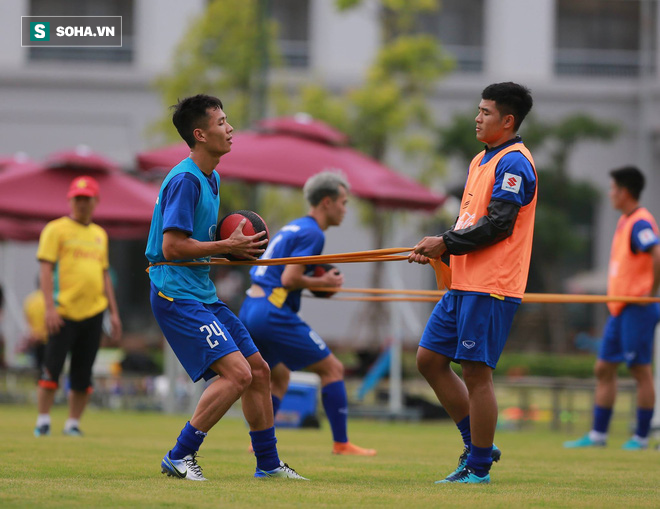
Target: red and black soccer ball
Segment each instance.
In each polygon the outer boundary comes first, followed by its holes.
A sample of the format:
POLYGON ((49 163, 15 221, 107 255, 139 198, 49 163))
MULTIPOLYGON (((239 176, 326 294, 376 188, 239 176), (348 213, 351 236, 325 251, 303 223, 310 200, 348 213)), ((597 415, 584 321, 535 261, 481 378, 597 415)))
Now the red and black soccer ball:
MULTIPOLYGON (((330 264, 319 264, 315 265, 310 275, 314 277, 320 277, 327 272, 334 271, 341 273, 334 265, 330 264)), ((330 298, 338 292, 336 290, 332 290, 316 291, 312 291, 313 295, 320 298, 330 298)))
MULTIPOLYGON (((243 227, 242 232, 244 235, 249 236, 265 231, 266 235, 261 240, 265 239, 269 240, 270 237, 268 228, 265 222, 256 212, 248 210, 240 210, 230 213, 225 216, 218 222, 216 230, 216 240, 224 240, 230 237, 243 219, 248 219, 243 227)), ((246 259, 229 254, 224 254, 226 258, 234 261, 246 259)), ((261 248, 266 250, 267 243, 261 248)))

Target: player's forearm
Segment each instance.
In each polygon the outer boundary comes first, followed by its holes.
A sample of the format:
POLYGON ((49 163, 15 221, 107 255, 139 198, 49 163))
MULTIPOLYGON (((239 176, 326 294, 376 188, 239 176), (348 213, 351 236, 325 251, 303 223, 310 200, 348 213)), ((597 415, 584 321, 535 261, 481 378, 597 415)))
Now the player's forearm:
POLYGON ((39 279, 40 287, 44 296, 44 299, 46 311, 55 311, 55 305, 53 295, 53 276, 54 268, 52 263, 41 261, 40 266, 39 279))
POLYGON ((178 239, 174 241, 164 239, 163 244, 163 254, 167 261, 197 258, 229 253, 234 242, 230 239, 219 241, 202 242, 187 236, 187 239, 178 239))
POLYGON ((119 317, 119 313, 114 290, 109 272, 106 270, 104 273, 104 279, 105 293, 108 300, 108 306, 110 313, 119 317))
POLYGON ((500 201, 491 201, 488 206, 488 215, 479 219, 476 224, 464 229, 445 232, 442 236, 448 252, 453 255, 463 255, 494 244, 508 237, 512 234, 520 207, 519 205, 513 203, 500 201))
POLYGON ((660 288, 660 245, 655 245, 652 251, 654 279, 651 292, 651 296, 655 296, 658 295, 658 291, 660 288))

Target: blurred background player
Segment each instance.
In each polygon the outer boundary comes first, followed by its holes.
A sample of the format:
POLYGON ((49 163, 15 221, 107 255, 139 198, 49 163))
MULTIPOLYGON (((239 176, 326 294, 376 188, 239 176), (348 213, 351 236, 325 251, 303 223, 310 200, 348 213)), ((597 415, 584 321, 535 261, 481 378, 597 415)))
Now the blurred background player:
POLYGON ((25 340, 25 351, 29 353, 33 357, 34 365, 38 372, 41 372, 45 353, 45 349, 48 338, 48 333, 45 320, 46 306, 44 296, 41 289, 37 288, 25 297, 23 304, 24 315, 28 326, 28 334, 25 340))
MULTIPOLYGON (((341 287, 344 278, 337 270, 329 271, 318 277, 307 274, 305 265, 275 266, 255 266, 250 272, 252 283, 239 315, 271 369, 271 386, 274 414, 278 410, 289 384, 290 372, 304 369, 318 374, 321 379, 322 404, 331 426, 334 443, 333 454, 374 456, 377 451, 360 447, 349 442, 347 432, 348 402, 344 379, 344 368, 319 335, 299 317, 302 289, 317 287, 341 287)), ((318 255, 322 252, 325 240, 324 231, 331 226, 339 226, 344 218, 348 197, 349 185, 344 176, 336 172, 326 171, 315 175, 307 180, 302 191, 310 206, 308 215, 293 221, 282 228, 270 243, 262 259, 318 255)))
MULTIPOLYGON (((263 478, 276 477, 304 479, 279 459, 276 444, 270 393, 270 371, 242 323, 217 296, 216 289, 209 276, 210 266, 157 265, 150 267, 151 303, 154 315, 170 346, 193 381, 214 379, 204 391, 191 418, 183 428, 174 447, 162 459, 161 470, 170 476, 197 481, 206 480, 196 459, 198 450, 207 434, 240 397, 244 414, 249 426, 252 445, 257 461, 255 477, 263 478)), ((219 204, 219 175, 214 170, 222 156, 231 150, 233 128, 228 122, 220 99, 205 95, 198 95, 181 100, 176 106, 172 120, 178 132, 191 149, 190 155, 170 171, 162 184, 155 206, 146 252, 149 262, 207 260, 212 255, 230 253, 250 260, 263 253, 262 233, 251 236, 242 235, 244 219, 228 239, 215 241, 219 204)))
POLYGON ((489 483, 491 463, 499 459, 501 453, 493 444, 498 412, 492 375, 503 349, 526 286, 531 253, 537 195, 537 181, 533 158, 516 132, 532 107, 532 98, 529 89, 513 82, 491 84, 483 90, 476 119, 476 138, 487 146, 471 162, 461 204, 460 215, 452 229, 436 237, 425 237, 415 247, 408 260, 424 264, 449 252, 452 271, 451 289, 434 308, 420 342, 417 357, 417 366, 461 432, 465 447, 456 470, 439 483, 489 483), (450 365, 453 360, 462 366, 463 381, 455 374, 450 365))
POLYGON ((66 357, 70 352, 69 393, 69 416, 64 427, 64 435, 81 436, 79 421, 91 395, 92 387, 92 369, 101 340, 103 315, 105 310, 109 308, 113 339, 121 338, 121 322, 110 276, 108 270, 108 240, 106 232, 92 221, 94 211, 99 199, 99 185, 92 177, 82 176, 72 180, 67 196, 72 214, 47 223, 41 233, 37 254, 40 265, 40 283, 45 305, 45 320, 48 336, 37 393, 39 415, 34 432, 37 437, 50 434, 50 412, 66 357))
MULTIPOLYGON (((625 362, 637 384, 637 425, 633 437, 624 444, 623 448, 629 450, 646 449, 655 402, 652 368, 652 358, 655 327, 660 317, 660 307, 657 303, 642 305, 611 302, 607 304, 611 315, 606 323, 595 367, 597 382, 593 415, 593 425, 591 431, 579 439, 563 444, 568 448, 605 446, 617 390, 617 368, 621 362, 625 362)), ((660 283, 660 245, 656 221, 646 208, 640 207, 639 201, 645 182, 644 175, 635 167, 630 166, 610 171, 611 178, 609 195, 612 207, 622 213, 617 225, 612 242, 608 279, 608 295, 629 296, 656 296, 660 283)))

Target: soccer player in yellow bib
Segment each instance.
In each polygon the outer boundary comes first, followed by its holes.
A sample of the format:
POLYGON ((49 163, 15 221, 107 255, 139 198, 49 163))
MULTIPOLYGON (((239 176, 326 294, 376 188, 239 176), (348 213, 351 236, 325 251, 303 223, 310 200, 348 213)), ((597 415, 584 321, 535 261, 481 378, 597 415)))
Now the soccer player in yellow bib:
POLYGON ((45 300, 45 319, 49 338, 45 351, 44 360, 38 385, 38 416, 34 432, 36 437, 49 435, 51 425, 50 412, 66 357, 71 353, 70 368, 69 416, 64 427, 64 435, 83 436, 78 425, 92 391, 92 369, 101 340, 103 312, 109 307, 113 340, 121 337, 121 322, 110 276, 108 270, 108 239, 105 230, 92 222, 92 216, 99 199, 99 185, 92 177, 82 176, 72 180, 67 196, 71 214, 49 222, 41 233, 37 255, 40 265, 40 284, 45 300))

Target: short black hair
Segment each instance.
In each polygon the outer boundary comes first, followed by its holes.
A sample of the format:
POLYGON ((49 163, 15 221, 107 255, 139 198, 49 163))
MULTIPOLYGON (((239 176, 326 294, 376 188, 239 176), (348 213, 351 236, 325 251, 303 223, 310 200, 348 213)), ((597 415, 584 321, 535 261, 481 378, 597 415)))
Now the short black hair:
POLYGON ((180 135, 190 148, 194 148, 196 141, 193 132, 196 128, 205 127, 204 122, 208 122, 208 109, 223 109, 222 103, 219 98, 203 94, 199 94, 194 96, 185 98, 181 100, 175 105, 171 107, 174 111, 172 119, 174 125, 180 135))
POLYGON ((618 186, 627 190, 635 200, 639 200, 645 185, 645 178, 641 171, 636 166, 625 166, 620 168, 611 170, 610 175, 616 184, 618 186))
POLYGON ((525 118, 533 106, 533 101, 530 89, 522 85, 511 82, 503 82, 489 85, 482 91, 482 99, 494 101, 498 110, 502 116, 509 115, 514 115, 514 129, 517 131, 525 118))

